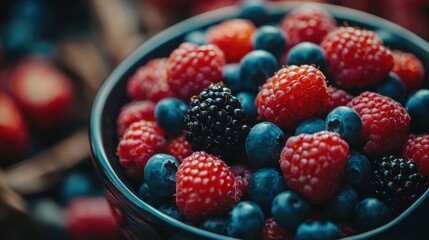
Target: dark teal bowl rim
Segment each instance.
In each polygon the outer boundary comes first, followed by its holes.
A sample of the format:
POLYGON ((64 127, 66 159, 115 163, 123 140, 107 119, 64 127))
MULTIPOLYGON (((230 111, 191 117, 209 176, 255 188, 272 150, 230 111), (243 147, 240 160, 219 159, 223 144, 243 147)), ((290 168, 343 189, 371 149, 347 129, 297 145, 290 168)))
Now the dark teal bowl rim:
MULTIPOLYGON (((191 29, 198 29, 229 18, 236 17, 239 11, 239 7, 228 7, 196 16, 179 23, 161 32, 148 40, 137 49, 120 64, 113 71, 99 89, 93 103, 90 118, 89 133, 92 157, 94 165, 105 183, 113 187, 113 191, 124 198, 123 200, 132 207, 148 213, 163 223, 179 231, 187 231, 202 237, 212 239, 234 239, 208 232, 181 222, 167 216, 161 213, 151 206, 145 203, 137 197, 135 193, 119 178, 117 173, 113 168, 108 159, 103 141, 103 128, 102 126, 104 113, 107 107, 106 103, 112 92, 120 81, 127 81, 124 77, 130 70, 130 66, 136 66, 140 59, 152 50, 161 46, 168 40, 181 35, 191 29)), ((413 43, 415 50, 420 51, 429 58, 429 44, 418 36, 403 28, 393 23, 379 17, 359 11, 339 6, 326 4, 318 4, 328 11, 336 18, 359 24, 364 27, 382 29, 408 40, 413 43)), ((373 230, 346 238, 347 239, 363 239, 370 238, 387 231, 400 223, 421 204, 425 201, 429 194, 429 189, 413 204, 405 211, 387 224, 373 230)), ((273 3, 267 4, 267 9, 270 14, 276 14, 286 13, 301 3, 287 2, 289 3, 273 3)))

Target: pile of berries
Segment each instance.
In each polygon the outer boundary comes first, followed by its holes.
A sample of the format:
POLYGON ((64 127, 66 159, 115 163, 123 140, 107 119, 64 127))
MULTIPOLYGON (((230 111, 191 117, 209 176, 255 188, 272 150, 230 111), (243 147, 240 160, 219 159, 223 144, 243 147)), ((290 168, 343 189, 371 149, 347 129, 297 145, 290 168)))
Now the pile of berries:
POLYGON ((343 26, 319 5, 301 5, 280 20, 277 26, 256 24, 249 19, 237 19, 227 20, 206 29, 203 40, 187 36, 185 41, 166 58, 154 59, 139 68, 128 82, 128 93, 132 100, 122 108, 117 121, 119 143, 116 150, 118 159, 130 177, 139 187, 136 191, 141 199, 169 216, 211 232, 244 239, 333 239, 357 234, 382 226, 404 211, 427 190, 429 171, 429 90, 421 88, 424 83, 424 65, 414 53, 389 48, 375 32, 355 26, 343 26))

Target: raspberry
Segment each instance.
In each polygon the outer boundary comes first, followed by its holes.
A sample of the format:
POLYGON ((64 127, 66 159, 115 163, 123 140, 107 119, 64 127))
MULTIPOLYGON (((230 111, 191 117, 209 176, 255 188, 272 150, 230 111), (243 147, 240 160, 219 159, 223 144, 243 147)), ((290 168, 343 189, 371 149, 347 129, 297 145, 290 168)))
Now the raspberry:
POLYGON ((268 218, 265 222, 262 230, 260 239, 263 240, 290 240, 294 239, 294 235, 290 232, 284 228, 283 228, 271 217, 272 218, 268 218))
POLYGON ((281 154, 280 165, 289 188, 297 191, 314 203, 319 203, 330 198, 334 195, 340 184, 341 180, 347 161, 347 156, 349 152, 349 147, 345 141, 341 139, 339 134, 331 132, 323 131, 313 134, 303 134, 291 137, 287 140, 286 145, 281 154))
POLYGON ((251 21, 242 19, 236 19, 232 20, 225 21, 208 29, 207 34, 207 42, 215 45, 219 47, 225 54, 226 61, 229 63, 234 62, 239 62, 242 57, 248 53, 253 50, 252 37, 256 29, 255 25, 251 21))
POLYGON ((150 61, 145 65, 137 69, 135 73, 129 78, 127 85, 127 92, 128 96, 134 99, 142 100, 146 99, 155 102, 157 102, 163 98, 175 96, 167 83, 167 75, 166 71, 167 67, 167 58, 161 58, 159 59, 155 59, 150 61))
POLYGON ((191 43, 183 43, 175 50, 171 54, 168 60, 167 73, 169 86, 177 96, 186 102, 194 95, 198 94, 212 83, 216 83, 222 81, 222 70, 225 63, 225 58, 223 52, 217 47, 211 44, 199 46, 191 43))
POLYGON ((130 125, 129 127, 125 132, 117 147, 117 155, 119 156, 120 164, 127 169, 137 168, 141 173, 144 168, 146 164, 150 157, 157 153, 161 152, 164 148, 166 141, 164 137, 164 132, 157 126, 155 122, 145 121, 147 120, 141 120, 130 125))
POLYGON ((249 183, 252 176, 253 172, 242 165, 234 165, 230 167, 230 170, 233 174, 235 178, 236 185, 239 192, 238 194, 240 197, 240 199, 244 198, 248 196, 249 196, 249 183))
POLYGON ((402 105, 388 97, 371 92, 364 92, 348 103, 348 106, 354 109, 359 115, 362 121, 362 137, 364 141, 363 151, 370 155, 379 155, 391 153, 401 147, 407 136, 410 123, 410 117, 402 105))
POLYGON ((424 68, 422 63, 414 54, 400 51, 396 50, 392 52, 394 60, 394 65, 392 71, 399 76, 401 80, 404 84, 408 92, 412 92, 420 87, 423 82, 424 78, 424 68))
POLYGON ((166 153, 173 156, 178 160, 181 162, 183 159, 187 157, 193 153, 192 146, 186 139, 185 135, 183 134, 182 134, 168 141, 166 147, 166 153))
POLYGON ((298 66, 292 65, 281 69, 261 87, 255 101, 259 116, 264 118, 282 128, 290 127, 305 119, 313 117, 323 113, 329 101, 329 95, 328 90, 323 73, 313 66, 305 65, 298 66))
POLYGON ((340 106, 346 106, 353 98, 354 97, 350 94, 342 90, 331 86, 331 87, 328 88, 329 96, 330 96, 328 105, 325 111, 325 113, 326 115, 334 109, 340 106))
POLYGON ((182 163, 179 167, 176 176, 176 204, 183 216, 190 221, 197 222, 206 219, 210 217, 221 216, 228 212, 238 201, 237 188, 234 175, 229 169, 227 165, 219 158, 201 151, 202 152, 196 152, 184 159, 182 163))
POLYGON ((288 46, 290 48, 294 46, 299 43, 306 41, 318 44, 320 43, 325 35, 336 28, 336 20, 327 12, 323 9, 317 6, 308 4, 300 7, 296 8, 290 13, 281 20, 280 25, 284 32, 286 33, 288 46))
POLYGON ((402 155, 405 159, 413 160, 415 162, 419 169, 419 173, 426 177, 429 176, 429 135, 423 135, 412 138, 408 138, 404 145, 402 155))
POLYGON ((351 27, 338 27, 337 29, 329 33, 323 40, 320 45, 325 51, 329 64, 329 71, 338 86, 348 89, 357 88, 361 88, 377 84, 384 79, 392 68, 394 63, 391 51, 384 47, 381 41, 375 32, 351 27))
POLYGON ((144 100, 135 100, 128 103, 121 108, 119 115, 117 119, 117 127, 118 135, 121 136, 123 135, 125 131, 131 124, 140 120, 155 121, 154 109, 155 111, 155 105, 153 102, 144 100))

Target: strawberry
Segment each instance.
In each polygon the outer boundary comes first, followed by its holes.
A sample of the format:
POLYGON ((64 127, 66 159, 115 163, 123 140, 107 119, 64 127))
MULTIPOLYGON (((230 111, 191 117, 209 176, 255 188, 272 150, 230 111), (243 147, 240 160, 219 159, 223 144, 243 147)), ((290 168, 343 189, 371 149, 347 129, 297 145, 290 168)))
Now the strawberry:
POLYGON ((140 120, 155 121, 155 113, 154 115, 155 107, 155 103, 145 100, 134 100, 124 105, 121 109, 119 115, 117 119, 117 127, 118 135, 121 136, 123 135, 125 131, 131 124, 140 120))
POLYGON ((398 75, 405 86, 408 92, 412 92, 420 87, 424 80, 424 68, 422 63, 414 54, 397 50, 393 51, 394 65, 392 72, 398 75))
POLYGON ((419 173, 427 178, 429 175, 429 135, 420 135, 422 136, 409 137, 405 143, 403 149, 402 156, 406 159, 414 161, 418 167, 419 173))
POLYGON ((168 141, 166 147, 166 153, 173 156, 178 160, 181 162, 183 159, 187 157, 193 153, 192 145, 186 139, 185 134, 182 134, 168 141))

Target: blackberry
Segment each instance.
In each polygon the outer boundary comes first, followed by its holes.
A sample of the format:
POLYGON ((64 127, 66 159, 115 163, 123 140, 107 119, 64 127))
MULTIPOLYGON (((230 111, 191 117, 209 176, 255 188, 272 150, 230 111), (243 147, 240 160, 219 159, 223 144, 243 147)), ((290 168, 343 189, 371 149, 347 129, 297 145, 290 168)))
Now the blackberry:
POLYGON ((416 200, 423 192, 427 187, 427 183, 423 176, 418 173, 418 169, 416 165, 413 161, 393 156, 386 157, 383 157, 374 161, 374 166, 372 167, 371 182, 371 187, 375 195, 389 206, 393 212, 398 213, 406 208, 416 200))
POLYGON ((246 114, 239 101, 236 97, 232 95, 230 89, 219 84, 212 84, 198 95, 192 98, 189 109, 185 116, 186 134, 186 138, 192 145, 194 151, 205 151, 210 154, 216 155, 222 157, 228 158, 238 145, 241 145, 249 130, 246 120, 246 114))

